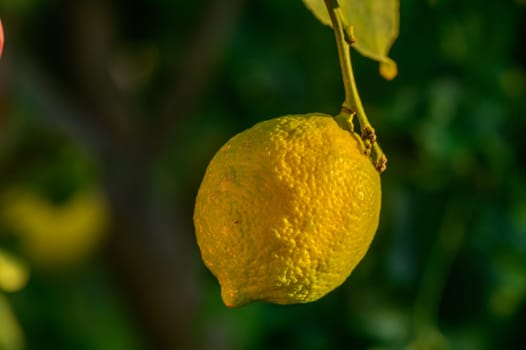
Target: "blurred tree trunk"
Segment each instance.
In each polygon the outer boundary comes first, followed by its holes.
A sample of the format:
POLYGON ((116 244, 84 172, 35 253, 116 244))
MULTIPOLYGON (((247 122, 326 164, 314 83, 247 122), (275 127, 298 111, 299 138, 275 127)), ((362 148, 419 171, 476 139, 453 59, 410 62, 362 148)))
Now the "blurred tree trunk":
POLYGON ((115 274, 126 292, 130 304, 136 309, 141 327, 148 334, 153 349, 191 349, 198 348, 198 344, 193 344, 192 335, 192 320, 199 302, 199 290, 196 277, 195 258, 190 252, 195 250, 191 229, 178 222, 177 210, 161 197, 152 195, 150 173, 152 166, 149 161, 142 156, 140 149, 128 149, 126 151, 109 154, 104 162, 107 166, 105 180, 112 201, 113 215, 115 223, 108 249, 110 259, 113 263, 115 274))

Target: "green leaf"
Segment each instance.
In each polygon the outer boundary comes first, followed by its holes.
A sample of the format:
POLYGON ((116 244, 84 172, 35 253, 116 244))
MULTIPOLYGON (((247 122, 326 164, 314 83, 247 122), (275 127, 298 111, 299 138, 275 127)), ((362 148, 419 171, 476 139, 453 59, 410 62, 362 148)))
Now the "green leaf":
MULTIPOLYGON (((399 0, 338 0, 345 25, 346 34, 355 41, 352 46, 363 55, 380 62, 380 74, 387 79, 393 79, 397 74, 397 68, 396 64, 388 55, 390 49, 399 34, 399 0)), ((330 18, 326 8, 324 0, 303 0, 306 6, 322 23, 331 26, 330 18)))
POLYGON ((332 27, 330 17, 327 11, 326 6, 324 0, 303 0, 303 1, 305 5, 314 15, 318 20, 324 24, 332 27))

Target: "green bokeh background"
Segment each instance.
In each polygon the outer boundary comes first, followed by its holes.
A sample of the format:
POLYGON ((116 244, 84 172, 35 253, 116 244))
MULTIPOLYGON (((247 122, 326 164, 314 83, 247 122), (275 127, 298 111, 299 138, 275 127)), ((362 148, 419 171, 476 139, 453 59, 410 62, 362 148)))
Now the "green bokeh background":
MULTIPOLYGON (((377 64, 353 52, 354 69, 365 108, 390 162, 383 176, 383 205, 379 230, 367 256, 344 284, 317 303, 283 306, 256 303, 236 310, 223 306, 217 282, 201 263, 192 228, 193 201, 207 162, 226 139, 259 121, 286 114, 314 112, 338 113, 343 94, 333 34, 307 11, 300 0, 222 1, 91 1, 1 0, 0 13, 7 41, 0 67, 0 191, 23 185, 61 204, 89 185, 103 188, 111 205, 112 225, 101 249, 79 264, 51 269, 35 264, 20 246, 15 232, 0 220, 0 245, 29 263, 31 276, 25 288, 15 293, 2 292, 23 334, 25 349, 467 349, 519 349, 526 341, 526 7, 525 1, 401 0, 400 35, 391 52, 399 67, 399 77, 389 82, 379 77, 377 64)), ((9 350, 19 349, 18 344, 0 345, 9 350)))

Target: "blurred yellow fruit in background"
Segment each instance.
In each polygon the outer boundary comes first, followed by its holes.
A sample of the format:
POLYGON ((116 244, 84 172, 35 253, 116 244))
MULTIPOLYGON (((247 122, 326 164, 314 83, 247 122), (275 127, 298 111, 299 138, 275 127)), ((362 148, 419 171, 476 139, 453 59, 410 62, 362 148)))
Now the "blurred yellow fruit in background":
POLYGON ((105 198, 101 192, 93 190, 78 193, 64 203, 56 204, 35 192, 20 188, 11 189, 3 198, 2 209, 3 218, 6 222, 20 237, 22 248, 32 261, 43 267, 64 267, 78 263, 93 253, 99 246, 107 230, 109 217, 108 206, 105 198))
POLYGON ((282 304, 310 302, 320 298, 343 283, 368 250, 378 225, 381 202, 380 176, 364 152, 359 136, 352 132, 352 125, 349 119, 314 113, 305 115, 290 115, 262 122, 230 139, 217 153, 209 164, 197 196, 194 217, 197 240, 204 262, 221 284, 223 302, 232 307, 259 300, 282 304))
POLYGON ((3 290, 7 292, 14 292, 19 290, 23 288, 26 284, 28 280, 29 276, 29 272, 27 264, 17 257, 10 253, 4 250, 0 249, 0 291, 3 290))
POLYGON ((10 304, 8 298, 0 293, 0 349, 5 350, 21 350, 25 349, 23 332, 10 304))

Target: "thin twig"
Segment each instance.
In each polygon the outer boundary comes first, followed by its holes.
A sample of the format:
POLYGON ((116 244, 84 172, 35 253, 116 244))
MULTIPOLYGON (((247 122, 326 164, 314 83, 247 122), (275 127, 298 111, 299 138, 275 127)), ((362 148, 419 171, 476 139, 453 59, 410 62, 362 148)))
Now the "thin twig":
POLYGON ((422 327, 436 326, 440 301, 447 279, 449 271, 454 260, 457 256, 464 242, 467 231, 468 224, 472 214, 471 210, 465 210, 470 207, 466 206, 462 198, 452 198, 448 204, 445 212, 434 243, 430 252, 423 271, 419 289, 414 308, 414 320, 415 328, 422 327))
POLYGON ((2 59, 2 64, 6 69, 8 82, 16 91, 20 91, 30 96, 35 108, 40 111, 39 116, 43 122, 66 133, 73 139, 79 141, 84 145, 97 152, 101 151, 106 148, 111 147, 107 142, 111 139, 104 127, 98 124, 97 119, 72 102, 72 98, 49 76, 35 63, 28 58, 19 53, 15 55, 12 50, 2 59))

